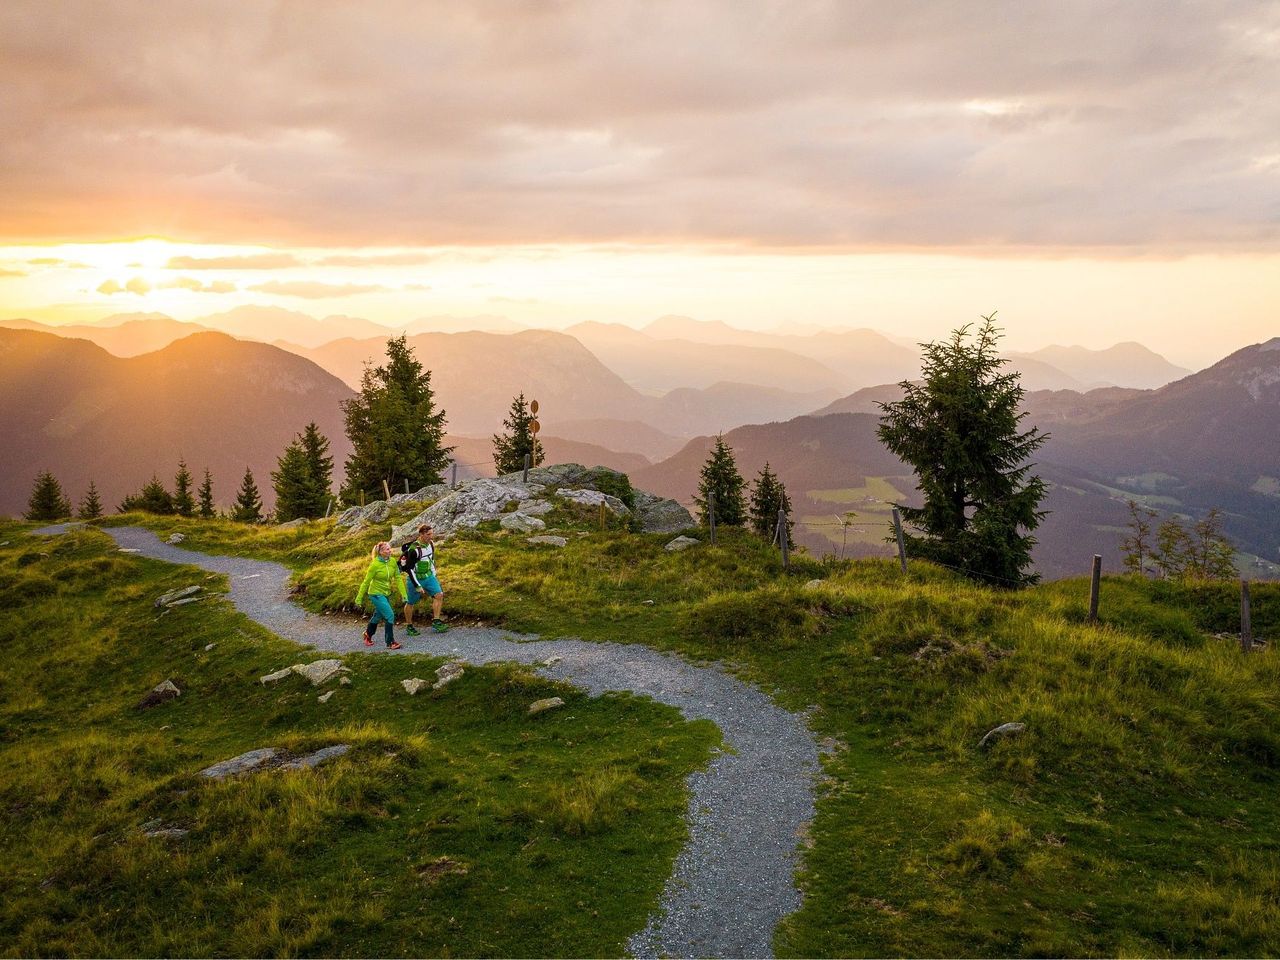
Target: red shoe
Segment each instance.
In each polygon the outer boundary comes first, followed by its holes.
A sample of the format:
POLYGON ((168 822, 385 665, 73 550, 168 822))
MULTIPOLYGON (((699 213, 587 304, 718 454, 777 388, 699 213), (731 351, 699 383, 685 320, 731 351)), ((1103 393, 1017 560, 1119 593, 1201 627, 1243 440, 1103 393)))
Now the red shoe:
POLYGON ((402 649, 402 644, 397 641, 394 641, 386 647, 391 650, 397 650, 402 649))
POLYGON ((366 632, 363 636, 364 646, 373 646, 374 642, 371 636, 366 632))

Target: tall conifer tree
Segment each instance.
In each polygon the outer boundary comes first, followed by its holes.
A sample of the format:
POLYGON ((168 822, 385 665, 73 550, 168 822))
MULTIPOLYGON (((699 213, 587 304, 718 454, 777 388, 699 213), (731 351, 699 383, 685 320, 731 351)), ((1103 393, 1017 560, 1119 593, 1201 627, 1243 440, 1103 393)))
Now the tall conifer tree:
POLYGON ((103 507, 95 483, 91 480, 85 495, 80 504, 78 511, 78 518, 88 520, 103 516, 103 507))
POLYGON ((205 467, 204 476, 199 489, 199 516, 204 519, 211 519, 216 516, 216 510, 213 499, 212 479, 209 469, 205 467))
POLYGON ((766 461, 765 465, 754 480, 749 513, 751 529, 766 539, 773 540, 777 533, 779 509, 786 513, 786 530, 788 547, 795 546, 792 534, 794 523, 790 515, 792 507, 790 499, 785 487, 766 461))
POLYGON ((354 450, 346 462, 346 481, 342 491, 346 499, 357 500, 363 495, 373 500, 382 498, 384 481, 392 491, 401 489, 406 479, 412 487, 441 482, 452 448, 444 446, 445 411, 437 409, 430 383, 430 371, 423 369, 403 335, 387 342, 387 362, 382 366, 365 369, 359 394, 343 403, 346 431, 354 450))
POLYGON ((177 473, 175 477, 175 487, 173 497, 174 512, 184 517, 190 517, 194 515, 196 507, 192 492, 193 479, 184 459, 180 459, 177 473))
POLYGON ((246 466, 246 471, 236 498, 231 518, 237 521, 253 523, 259 521, 262 517, 262 503, 259 491, 250 468, 246 466))

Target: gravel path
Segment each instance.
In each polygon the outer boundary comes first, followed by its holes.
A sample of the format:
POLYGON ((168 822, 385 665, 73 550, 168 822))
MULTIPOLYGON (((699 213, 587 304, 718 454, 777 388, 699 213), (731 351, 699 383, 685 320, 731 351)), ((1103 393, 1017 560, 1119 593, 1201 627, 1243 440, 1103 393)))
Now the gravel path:
MULTIPOLYGON (((800 836, 814 813, 813 785, 819 770, 818 749, 802 718, 780 708, 760 691, 713 666, 700 666, 638 644, 594 643, 571 639, 544 640, 490 628, 455 628, 444 634, 409 638, 397 631, 404 652, 456 657, 476 664, 510 660, 533 666, 540 675, 572 683, 593 693, 627 689, 678 708, 688 719, 711 719, 721 730, 727 751, 716 756, 707 768, 690 775, 689 842, 679 855, 657 911, 626 946, 637 957, 769 957, 775 924, 800 906, 801 898, 794 881, 800 836)), ((202 568, 229 576, 231 601, 245 615, 279 635, 323 651, 388 653, 380 642, 371 652, 362 645, 358 621, 312 615, 288 599, 289 569, 271 562, 204 554, 164 543, 142 528, 106 528, 120 547, 155 559, 202 568)), ((66 525, 37 531, 45 534, 64 533, 66 525)))

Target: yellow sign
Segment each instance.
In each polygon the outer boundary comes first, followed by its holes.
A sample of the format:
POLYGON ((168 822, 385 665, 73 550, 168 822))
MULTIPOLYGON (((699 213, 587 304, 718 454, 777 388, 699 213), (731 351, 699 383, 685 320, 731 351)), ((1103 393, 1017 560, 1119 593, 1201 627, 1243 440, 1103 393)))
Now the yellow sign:
POLYGON ((530 413, 536 416, 539 409, 539 405, 537 399, 530 401, 530 413))
POLYGON ((540 429, 540 423, 536 419, 531 421, 530 425, 530 429, 533 434, 537 434, 540 429))

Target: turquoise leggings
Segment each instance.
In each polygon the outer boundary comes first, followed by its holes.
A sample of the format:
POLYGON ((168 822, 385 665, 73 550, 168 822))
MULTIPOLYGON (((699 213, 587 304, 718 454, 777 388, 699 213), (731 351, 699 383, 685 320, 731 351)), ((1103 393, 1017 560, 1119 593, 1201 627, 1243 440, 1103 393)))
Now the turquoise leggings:
POLYGON ((393 627, 395 616, 388 597, 384 595, 376 595, 370 594, 369 598, 374 608, 374 612, 367 626, 366 634, 372 638, 380 619, 384 625, 385 642, 389 646, 394 640, 393 627))

